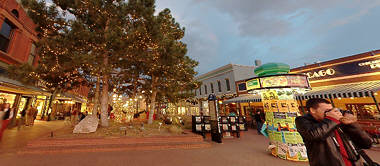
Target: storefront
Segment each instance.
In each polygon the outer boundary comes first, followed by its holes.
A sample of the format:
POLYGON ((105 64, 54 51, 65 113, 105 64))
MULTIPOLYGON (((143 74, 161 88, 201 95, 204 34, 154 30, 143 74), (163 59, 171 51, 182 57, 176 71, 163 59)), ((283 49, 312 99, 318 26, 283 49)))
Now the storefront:
POLYGON ((302 95, 297 96, 300 105, 305 112, 305 104, 307 99, 314 98, 324 98, 330 100, 334 106, 343 109, 352 110, 358 118, 360 122, 367 122, 369 121, 376 122, 380 121, 380 112, 378 103, 380 99, 380 50, 377 50, 347 57, 337 59, 316 64, 295 68, 290 71, 293 73, 303 73, 307 75, 311 84, 312 90, 302 95))
POLYGON ((9 103, 13 109, 14 107, 16 111, 16 115, 14 118, 11 123, 11 126, 15 124, 16 118, 20 118, 22 110, 26 109, 33 104, 35 104, 32 106, 36 106, 38 110, 38 114, 37 119, 40 119, 43 111, 46 109, 46 101, 49 95, 51 94, 41 89, 31 86, 24 85, 21 83, 17 81, 1 76, 0 77, 0 104, 3 103, 9 103))

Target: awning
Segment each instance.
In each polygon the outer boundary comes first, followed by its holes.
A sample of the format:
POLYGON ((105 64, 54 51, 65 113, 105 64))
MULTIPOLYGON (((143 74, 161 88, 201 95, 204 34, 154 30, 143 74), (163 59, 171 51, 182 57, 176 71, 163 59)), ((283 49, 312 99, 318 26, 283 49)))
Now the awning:
POLYGON ((240 103, 255 102, 261 102, 261 96, 259 95, 255 95, 251 94, 253 95, 246 95, 237 97, 224 101, 223 100, 223 104, 236 103, 240 103))
POLYGON ((316 87, 306 93, 305 94, 296 96, 298 100, 299 99, 304 100, 312 98, 341 98, 362 97, 369 97, 371 94, 371 92, 376 92, 380 90, 380 81, 372 81, 370 82, 363 82, 357 83, 343 84, 326 86, 316 87))
POLYGON ((16 80, 10 79, 6 77, 0 76, 0 90, 2 91, 6 91, 14 93, 22 94, 27 95, 41 95, 48 96, 52 94, 44 90, 33 86, 25 85, 20 82, 16 80))

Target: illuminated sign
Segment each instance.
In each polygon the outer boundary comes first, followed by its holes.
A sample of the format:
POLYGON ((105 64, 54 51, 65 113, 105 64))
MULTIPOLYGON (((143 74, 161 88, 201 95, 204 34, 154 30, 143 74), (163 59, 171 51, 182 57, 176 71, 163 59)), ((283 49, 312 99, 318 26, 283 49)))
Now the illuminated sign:
POLYGON ((303 71, 302 72, 307 75, 310 81, 313 81, 327 79, 340 77, 357 75, 362 74, 377 72, 380 72, 380 58, 378 57, 372 57, 364 60, 359 60, 352 62, 344 63, 331 66, 325 68, 321 67, 321 68, 303 71))
POLYGON ((308 88, 310 87, 306 75, 294 74, 285 74, 281 75, 277 75, 264 77, 256 78, 249 80, 246 82, 247 86, 247 90, 260 89, 282 88, 298 87, 301 88, 308 88))
POLYGON ((376 60, 372 61, 369 61, 357 64, 360 66, 370 66, 371 69, 380 68, 380 60, 376 60))
POLYGON ((318 77, 322 77, 330 75, 331 76, 335 74, 336 73, 334 69, 330 68, 329 68, 325 70, 321 70, 312 72, 307 72, 306 74, 310 80, 310 78, 313 78, 318 77))
POLYGON ((249 90, 253 89, 257 89, 261 87, 259 81, 259 79, 255 78, 256 79, 252 79, 246 82, 246 87, 247 85, 246 89, 249 90))

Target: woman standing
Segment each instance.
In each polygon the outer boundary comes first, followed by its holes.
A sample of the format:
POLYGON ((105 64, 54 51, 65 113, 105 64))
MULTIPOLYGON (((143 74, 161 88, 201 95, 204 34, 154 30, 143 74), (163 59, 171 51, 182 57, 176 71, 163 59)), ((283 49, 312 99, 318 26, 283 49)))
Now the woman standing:
POLYGON ((13 109, 10 108, 10 104, 9 103, 5 103, 0 105, 0 112, 1 112, 0 116, 2 121, 0 131, 0 141, 1 141, 3 134, 3 133, 7 127, 10 121, 13 117, 13 109))

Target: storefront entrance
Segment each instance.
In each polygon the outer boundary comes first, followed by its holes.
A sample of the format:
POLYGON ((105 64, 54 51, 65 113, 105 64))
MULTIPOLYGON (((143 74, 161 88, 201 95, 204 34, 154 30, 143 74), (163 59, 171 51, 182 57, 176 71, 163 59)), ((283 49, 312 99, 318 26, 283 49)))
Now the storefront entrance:
POLYGON ((349 110, 352 110, 354 113, 358 118, 358 120, 380 120, 380 114, 376 107, 377 106, 373 103, 363 103, 361 104, 346 104, 346 108, 349 110))

